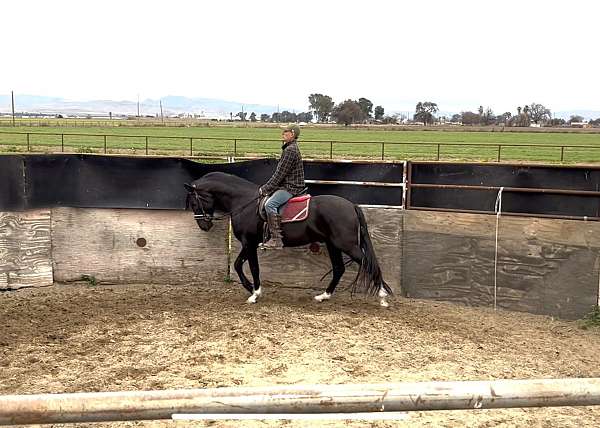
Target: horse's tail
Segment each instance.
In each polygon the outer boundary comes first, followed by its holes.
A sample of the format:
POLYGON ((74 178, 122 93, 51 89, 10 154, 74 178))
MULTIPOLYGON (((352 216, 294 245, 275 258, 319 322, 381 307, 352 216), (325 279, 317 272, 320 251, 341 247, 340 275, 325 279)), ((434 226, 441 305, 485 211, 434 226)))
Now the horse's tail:
POLYGON ((359 231, 358 235, 359 241, 359 245, 362 255, 360 266, 357 276, 352 284, 352 291, 365 291, 369 294, 374 295, 382 288, 390 295, 394 294, 392 290, 386 282, 384 281, 380 266, 379 266, 368 230, 366 221, 362 210, 359 206, 355 205, 355 210, 357 214, 359 222, 359 231))

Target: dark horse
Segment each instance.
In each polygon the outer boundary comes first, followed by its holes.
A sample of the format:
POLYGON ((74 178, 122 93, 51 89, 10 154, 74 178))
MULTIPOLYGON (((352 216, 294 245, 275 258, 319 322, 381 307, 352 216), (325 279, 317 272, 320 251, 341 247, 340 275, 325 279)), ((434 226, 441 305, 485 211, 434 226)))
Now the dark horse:
MULTIPOLYGON (((292 247, 318 242, 326 244, 332 266, 332 278, 325 292, 314 298, 320 302, 330 298, 345 271, 343 252, 360 266, 358 273, 352 284, 352 289, 378 295, 382 306, 389 306, 385 298, 393 292, 383 278, 381 270, 376 258, 363 213, 360 207, 341 197, 331 195, 313 196, 310 201, 308 218, 303 221, 282 224, 284 246, 292 247)), ((235 269, 243 286, 251 295, 247 301, 255 304, 261 293, 257 248, 262 241, 264 224, 257 210, 258 185, 236 176, 219 172, 212 172, 184 187, 188 190, 185 209, 192 208, 199 227, 204 231, 208 231, 212 226, 215 212, 221 212, 231 216, 232 227, 236 238, 241 242, 242 248, 234 264, 235 269), (250 282, 243 272, 243 263, 248 260, 254 283, 250 282)))

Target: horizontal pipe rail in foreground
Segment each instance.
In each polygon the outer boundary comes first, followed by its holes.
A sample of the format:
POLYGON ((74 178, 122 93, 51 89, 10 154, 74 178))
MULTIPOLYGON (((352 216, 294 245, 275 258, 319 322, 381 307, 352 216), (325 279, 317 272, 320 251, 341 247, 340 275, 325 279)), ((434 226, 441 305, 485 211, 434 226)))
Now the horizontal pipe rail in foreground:
POLYGON ((429 382, 382 384, 282 386, 177 390, 86 393, 0 396, 0 425, 15 424, 32 424, 171 419, 174 414, 211 414, 334 413, 383 412, 422 410, 443 410, 600 405, 600 378, 577 378, 571 379, 509 380, 487 381, 429 382))

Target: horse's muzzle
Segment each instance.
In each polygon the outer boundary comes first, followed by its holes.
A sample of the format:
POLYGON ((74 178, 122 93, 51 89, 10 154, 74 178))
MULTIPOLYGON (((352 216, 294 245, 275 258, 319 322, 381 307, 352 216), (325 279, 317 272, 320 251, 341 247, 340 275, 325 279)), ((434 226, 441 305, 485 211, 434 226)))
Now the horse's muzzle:
POLYGON ((205 231, 209 231, 213 226, 212 220, 211 222, 210 220, 196 219, 197 223, 201 230, 205 231))

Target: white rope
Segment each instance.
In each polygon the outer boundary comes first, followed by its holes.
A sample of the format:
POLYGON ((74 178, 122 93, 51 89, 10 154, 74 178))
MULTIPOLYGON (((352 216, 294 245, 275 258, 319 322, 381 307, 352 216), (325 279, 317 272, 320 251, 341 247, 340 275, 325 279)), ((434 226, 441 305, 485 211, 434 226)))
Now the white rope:
POLYGON ((498 244, 499 226, 499 222, 502 209, 502 195, 504 187, 500 187, 496 200, 495 205, 496 220, 495 243, 494 273, 494 310, 498 309, 497 308, 497 275, 498 253, 498 244))

